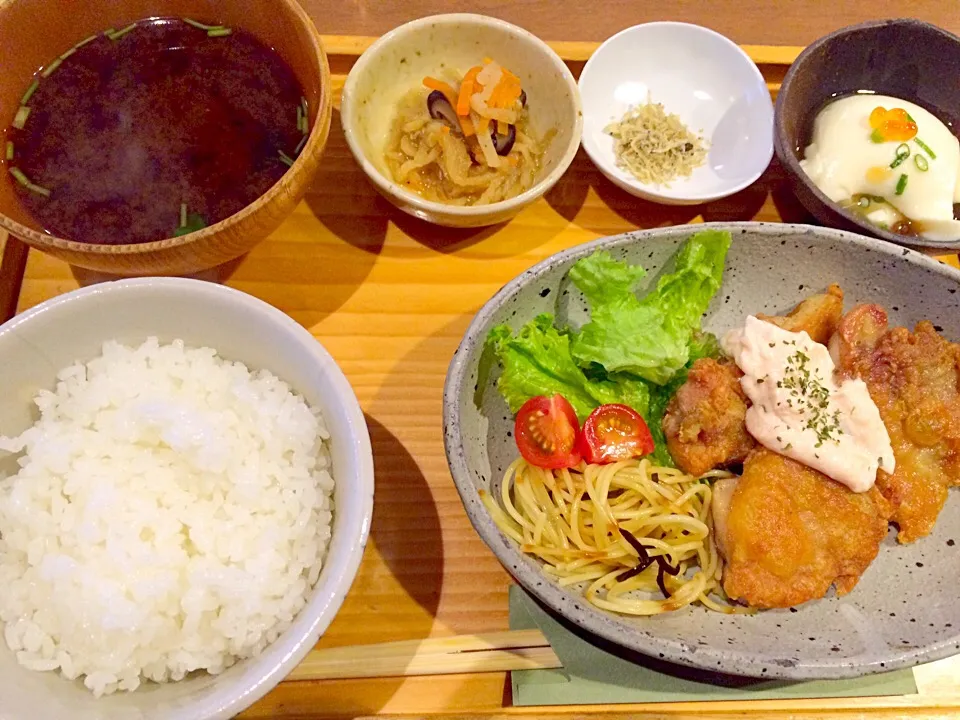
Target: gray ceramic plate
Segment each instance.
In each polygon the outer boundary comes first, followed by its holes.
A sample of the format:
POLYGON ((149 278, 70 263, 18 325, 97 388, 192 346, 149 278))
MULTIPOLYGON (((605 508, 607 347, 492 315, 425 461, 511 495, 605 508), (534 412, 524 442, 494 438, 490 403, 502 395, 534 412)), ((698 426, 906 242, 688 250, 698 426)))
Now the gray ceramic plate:
MULTIPOLYGON (((629 649, 672 662, 727 673, 766 678, 839 678, 882 672, 948 656, 960 650, 960 592, 955 588, 960 564, 960 491, 953 491, 932 535, 910 546, 898 546, 892 533, 854 591, 841 599, 831 597, 786 610, 765 611, 752 616, 729 616, 694 608, 648 618, 630 618, 595 609, 574 589, 562 589, 542 574, 538 564, 498 531, 478 495, 479 488, 497 489, 506 466, 516 457, 511 415, 494 387, 496 371, 486 380, 480 409, 474 402, 482 343, 489 329, 504 320, 516 327, 545 311, 567 316, 576 324, 586 319, 584 302, 565 276, 574 261, 602 248, 647 268, 650 286, 694 227, 683 226, 628 234, 583 245, 554 256, 528 270, 497 293, 476 315, 450 365, 444 393, 445 445, 454 480, 474 527, 505 567, 533 595, 562 616, 588 632, 629 649)), ((705 329, 719 333, 739 324, 748 313, 785 311, 810 293, 839 281, 846 294, 848 308, 857 302, 872 301, 885 305, 894 323, 911 325, 925 317, 941 328, 947 337, 960 340, 960 273, 911 250, 844 232, 801 225, 741 223, 699 226, 730 230, 733 235, 723 285, 705 318, 705 329)))

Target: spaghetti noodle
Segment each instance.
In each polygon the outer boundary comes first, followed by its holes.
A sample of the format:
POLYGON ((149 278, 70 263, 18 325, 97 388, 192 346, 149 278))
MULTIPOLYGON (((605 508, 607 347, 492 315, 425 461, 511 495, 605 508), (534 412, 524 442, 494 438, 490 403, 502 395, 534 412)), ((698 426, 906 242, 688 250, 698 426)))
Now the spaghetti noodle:
MULTIPOLYGON (((589 583, 584 595, 598 608, 633 615, 651 615, 675 610, 697 602, 712 610, 729 613, 739 611, 710 596, 721 589, 722 563, 713 538, 711 513, 712 485, 674 468, 655 466, 647 459, 634 459, 607 465, 581 464, 580 468, 553 470, 540 469, 519 458, 508 467, 501 486, 500 503, 484 490, 480 494, 500 530, 519 544, 522 551, 543 561, 543 571, 563 586, 589 583), (635 598, 635 591, 662 594, 662 599, 635 598)), ((725 471, 712 471, 703 478, 731 477, 725 471)))

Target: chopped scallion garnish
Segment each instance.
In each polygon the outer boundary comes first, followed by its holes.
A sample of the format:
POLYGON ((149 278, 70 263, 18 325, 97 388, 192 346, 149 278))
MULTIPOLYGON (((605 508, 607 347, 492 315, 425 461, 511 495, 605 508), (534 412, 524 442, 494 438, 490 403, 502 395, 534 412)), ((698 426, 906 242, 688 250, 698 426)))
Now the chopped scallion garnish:
POLYGON ((30 191, 48 198, 51 193, 49 189, 32 183, 20 169, 15 167, 10 167, 9 170, 10 174, 15 178, 18 183, 30 191))
POLYGON ((44 197, 48 197, 52 194, 50 190, 44 187, 37 185, 33 183, 29 183, 26 188, 31 191, 44 197))
POLYGON ((109 38, 110 37, 116 32, 115 28, 111 27, 104 31, 103 34, 109 38))
POLYGON ((5 157, 7 161, 12 161, 14 158, 14 143, 11 141, 7 141, 6 144, 5 157))
POLYGON ((22 97, 20 105, 22 106, 26 106, 39 86, 39 79, 35 78, 34 79, 22 97))
POLYGON ((60 61, 65 60, 70 57, 70 56, 76 52, 76 48, 74 47, 68 50, 61 55, 59 57, 60 61))
POLYGON ((18 168, 14 167, 9 167, 9 172, 17 181, 17 182, 27 188, 31 183, 24 173, 18 168))
POLYGON ((298 131, 303 131, 303 120, 304 118, 302 105, 297 105, 297 127, 298 131))
POLYGON ((136 28, 136 23, 132 23, 120 30, 114 32, 107 36, 113 41, 118 40, 136 28))
POLYGON ((927 160, 923 155, 918 153, 914 157, 914 162, 918 170, 922 172, 926 172, 929 168, 929 164, 927 160))
MULTIPOLYGON (((195 213, 191 213, 185 216, 181 213, 181 223, 179 227, 174 230, 173 237, 180 237, 204 229, 207 225, 204 219, 201 215, 195 213)), ((181 205, 182 213, 187 205, 183 204, 181 205)))
POLYGON ((918 137, 915 137, 914 140, 920 148, 924 150, 928 154, 931 159, 936 159, 936 155, 932 149, 918 137))
POLYGON ((50 197, 50 192, 47 188, 33 184, 27 176, 23 174, 23 171, 19 168, 13 167, 9 169, 15 180, 29 190, 45 197, 50 197))
POLYGON ((289 167, 293 165, 294 160, 281 150, 279 150, 278 153, 280 160, 289 167))
POLYGON ((878 128, 871 133, 870 138, 874 143, 880 144, 885 142, 885 137, 881 130, 878 128))
POLYGON ((41 76, 45 78, 49 77, 60 65, 63 61, 59 58, 57 58, 41 71, 41 76))
POLYGON ((908 181, 908 177, 905 173, 900 175, 895 190, 895 195, 899 196, 903 194, 907 186, 908 181))
POLYGON ((910 156, 910 148, 906 143, 902 143, 896 148, 895 159, 889 166, 892 170, 897 167, 905 161, 910 156))
POLYGON ((306 98, 302 96, 301 99, 301 110, 302 122, 299 128, 304 135, 308 135, 310 130, 309 125, 308 103, 306 98))
POLYGON ((180 223, 179 227, 184 228, 187 224, 187 203, 181 203, 180 208, 180 223))
POLYGON ((10 173, 16 181, 25 187, 28 187, 30 184, 30 178, 23 174, 23 171, 19 168, 9 168, 10 173))
POLYGON ((295 157, 299 155, 306 143, 308 139, 309 135, 304 135, 301 139, 296 148, 294 152, 295 157))
POLYGON ((20 106, 12 123, 14 128, 22 130, 24 128, 31 111, 30 107, 24 106, 20 106))
POLYGON ((219 25, 209 25, 201 23, 190 18, 186 17, 182 18, 184 22, 198 29, 209 31, 222 28, 225 26, 219 25))
POLYGON ((74 47, 74 49, 77 50, 94 41, 98 36, 97 34, 92 35, 78 43, 74 47))
POLYGON ((863 196, 857 201, 857 205, 861 208, 865 208, 869 207, 870 203, 869 197, 863 196))
POLYGON ((228 36, 232 34, 232 29, 224 27, 214 28, 207 31, 208 37, 223 37, 228 36))

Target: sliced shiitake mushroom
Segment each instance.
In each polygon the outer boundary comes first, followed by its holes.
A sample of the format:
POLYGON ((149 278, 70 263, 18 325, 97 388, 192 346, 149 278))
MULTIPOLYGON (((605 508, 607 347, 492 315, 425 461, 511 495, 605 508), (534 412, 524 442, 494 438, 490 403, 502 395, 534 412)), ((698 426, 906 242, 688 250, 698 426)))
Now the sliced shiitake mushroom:
POLYGON ((504 135, 497 133, 497 123, 493 123, 493 127, 491 131, 491 137, 495 149, 498 155, 503 156, 507 156, 513 147, 516 140, 516 127, 512 124, 508 125, 508 133, 504 135))
POLYGON ((442 92, 435 90, 427 96, 427 107, 431 118, 443 121, 454 131, 461 132, 460 124, 455 110, 442 92))

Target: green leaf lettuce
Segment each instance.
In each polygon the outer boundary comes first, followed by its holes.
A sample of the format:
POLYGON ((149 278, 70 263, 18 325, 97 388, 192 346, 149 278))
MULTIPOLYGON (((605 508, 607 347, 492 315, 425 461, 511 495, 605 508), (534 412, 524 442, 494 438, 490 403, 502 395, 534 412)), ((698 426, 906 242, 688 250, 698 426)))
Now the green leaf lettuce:
POLYGON ((553 315, 541 314, 514 333, 505 323, 490 330, 484 354, 492 354, 503 368, 496 386, 514 414, 531 396, 561 394, 569 401, 582 422, 599 404, 620 403, 630 406, 643 416, 655 440, 654 461, 672 466, 661 427, 663 414, 672 396, 686 379, 688 367, 699 357, 717 357, 721 351, 715 336, 700 332, 701 318, 721 283, 724 261, 730 242, 729 232, 705 231, 693 235, 678 252, 673 273, 662 276, 655 290, 640 300, 634 290, 646 273, 642 267, 613 259, 610 254, 602 250, 576 263, 569 274, 590 305, 590 321, 578 331, 555 327, 553 315))
POLYGON ((661 277, 655 290, 642 299, 637 298, 633 288, 643 274, 642 269, 614 259, 603 250, 577 262, 570 271, 570 279, 583 293, 590 306, 590 321, 572 338, 571 351, 579 365, 598 364, 610 372, 627 372, 659 385, 667 384, 689 361, 691 336, 699 329, 701 318, 721 284, 725 257, 731 241, 729 233, 717 231, 703 231, 692 235, 677 254, 674 272, 661 277))
POLYGON ((503 368, 497 386, 512 412, 516 413, 527 400, 534 396, 560 394, 570 402, 582 422, 594 408, 602 404, 623 402, 643 413, 649 401, 649 391, 647 385, 638 379, 626 377, 613 381, 601 370, 588 375, 574 360, 570 350, 570 333, 554 327, 552 315, 542 314, 523 326, 515 336, 507 324, 492 328, 486 343, 492 347, 503 368))

